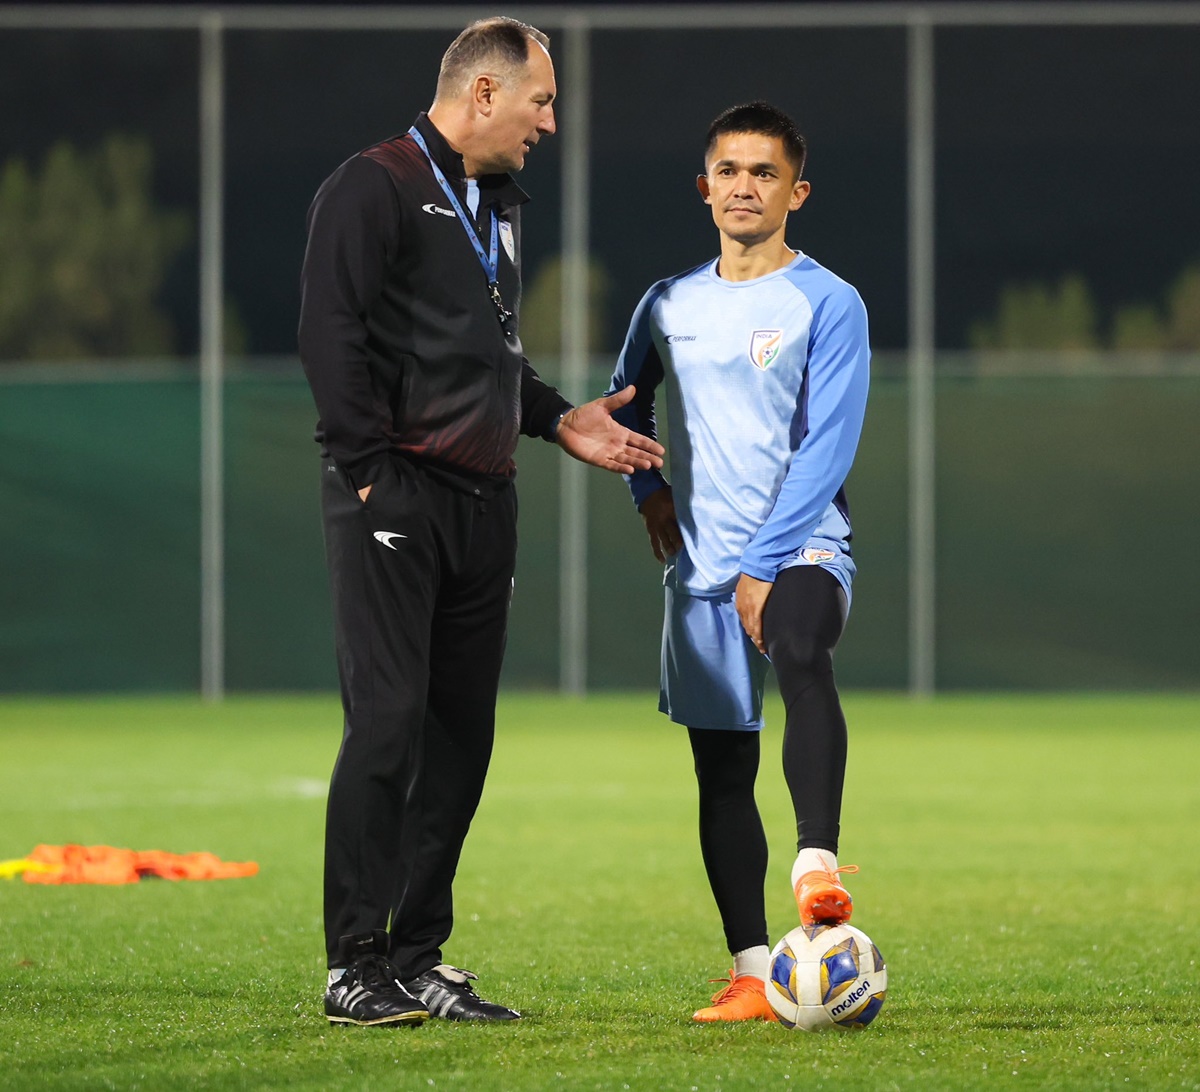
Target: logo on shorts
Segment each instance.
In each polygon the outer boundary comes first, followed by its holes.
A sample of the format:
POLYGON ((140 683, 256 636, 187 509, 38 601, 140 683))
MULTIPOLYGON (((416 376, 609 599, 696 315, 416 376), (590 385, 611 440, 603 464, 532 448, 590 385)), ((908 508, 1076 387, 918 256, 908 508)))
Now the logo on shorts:
POLYGON ((408 536, 396 532, 376 531, 372 535, 378 542, 393 550, 398 549, 391 540, 399 538, 402 539, 408 536))
POLYGON ((499 220, 498 225, 499 235, 505 251, 511 262, 515 262, 515 242, 512 224, 504 220, 499 220))
POLYGON ((819 564, 824 562, 833 560, 836 556, 835 552, 831 550, 823 548, 806 548, 801 551, 801 558, 805 561, 811 564, 819 564))
POLYGON ((749 349, 750 360, 759 370, 764 370, 772 364, 779 354, 782 344, 782 329, 760 329, 752 332, 749 349))

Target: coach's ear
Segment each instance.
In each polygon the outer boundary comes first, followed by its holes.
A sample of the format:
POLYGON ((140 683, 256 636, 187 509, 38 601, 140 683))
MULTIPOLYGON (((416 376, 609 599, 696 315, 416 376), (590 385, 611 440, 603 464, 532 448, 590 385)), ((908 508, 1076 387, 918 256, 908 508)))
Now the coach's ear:
POLYGON ((711 204, 711 194, 707 177, 704 173, 697 176, 696 182, 698 191, 706 204, 711 204))

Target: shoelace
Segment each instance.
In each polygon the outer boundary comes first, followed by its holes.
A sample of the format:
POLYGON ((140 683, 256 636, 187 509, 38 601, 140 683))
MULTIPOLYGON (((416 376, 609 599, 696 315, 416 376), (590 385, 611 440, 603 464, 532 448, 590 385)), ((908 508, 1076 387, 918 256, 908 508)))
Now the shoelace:
POLYGON ((384 957, 377 954, 360 957, 346 973, 354 976, 354 981, 368 989, 395 989, 401 985, 393 965, 384 957))
POLYGON ((861 870, 857 864, 853 865, 841 865, 831 870, 822 866, 816 869, 813 869, 798 878, 798 882, 807 876, 815 873, 824 874, 836 882, 840 873, 855 874, 861 870))
POLYGON ((728 970, 728 977, 709 979, 710 983, 722 982, 727 984, 712 997, 713 1003, 719 1003, 738 994, 754 988, 752 982, 747 980, 754 976, 736 976, 734 967, 728 970))

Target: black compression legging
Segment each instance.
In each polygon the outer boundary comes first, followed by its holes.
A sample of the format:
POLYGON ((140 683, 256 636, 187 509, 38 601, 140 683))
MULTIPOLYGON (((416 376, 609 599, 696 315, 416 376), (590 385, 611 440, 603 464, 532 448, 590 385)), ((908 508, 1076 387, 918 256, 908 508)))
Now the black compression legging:
MULTIPOLYGON (((846 614, 845 596, 835 578, 822 568, 805 566, 783 570, 774 584, 764 615, 764 635, 786 709, 782 764, 796 816, 798 848, 813 847, 837 852, 841 803, 847 748, 847 731, 833 677, 831 653, 842 633, 846 614)), ((700 799, 700 840, 703 859, 731 953, 768 942, 763 889, 767 866, 767 842, 753 793, 760 755, 758 731, 689 729, 700 799)))
POLYGON ((751 731, 700 729, 688 728, 699 789, 699 837, 702 856, 731 954, 767 942, 764 889, 767 864, 767 841, 754 797, 754 784, 759 762, 759 732, 751 731))

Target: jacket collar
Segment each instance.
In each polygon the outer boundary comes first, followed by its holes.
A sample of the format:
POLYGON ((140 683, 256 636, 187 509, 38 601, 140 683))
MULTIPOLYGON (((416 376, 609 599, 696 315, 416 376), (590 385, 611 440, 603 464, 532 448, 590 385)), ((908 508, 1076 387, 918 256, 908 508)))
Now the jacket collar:
MULTIPOLYGON (((427 113, 421 112, 413 123, 425 140, 431 154, 447 178, 465 189, 465 169, 461 155, 452 148, 445 138, 428 117, 427 113)), ((496 203, 510 206, 523 204, 529 200, 528 194, 515 182, 510 174, 504 172, 480 176, 477 180, 481 206, 488 203, 496 203)))

